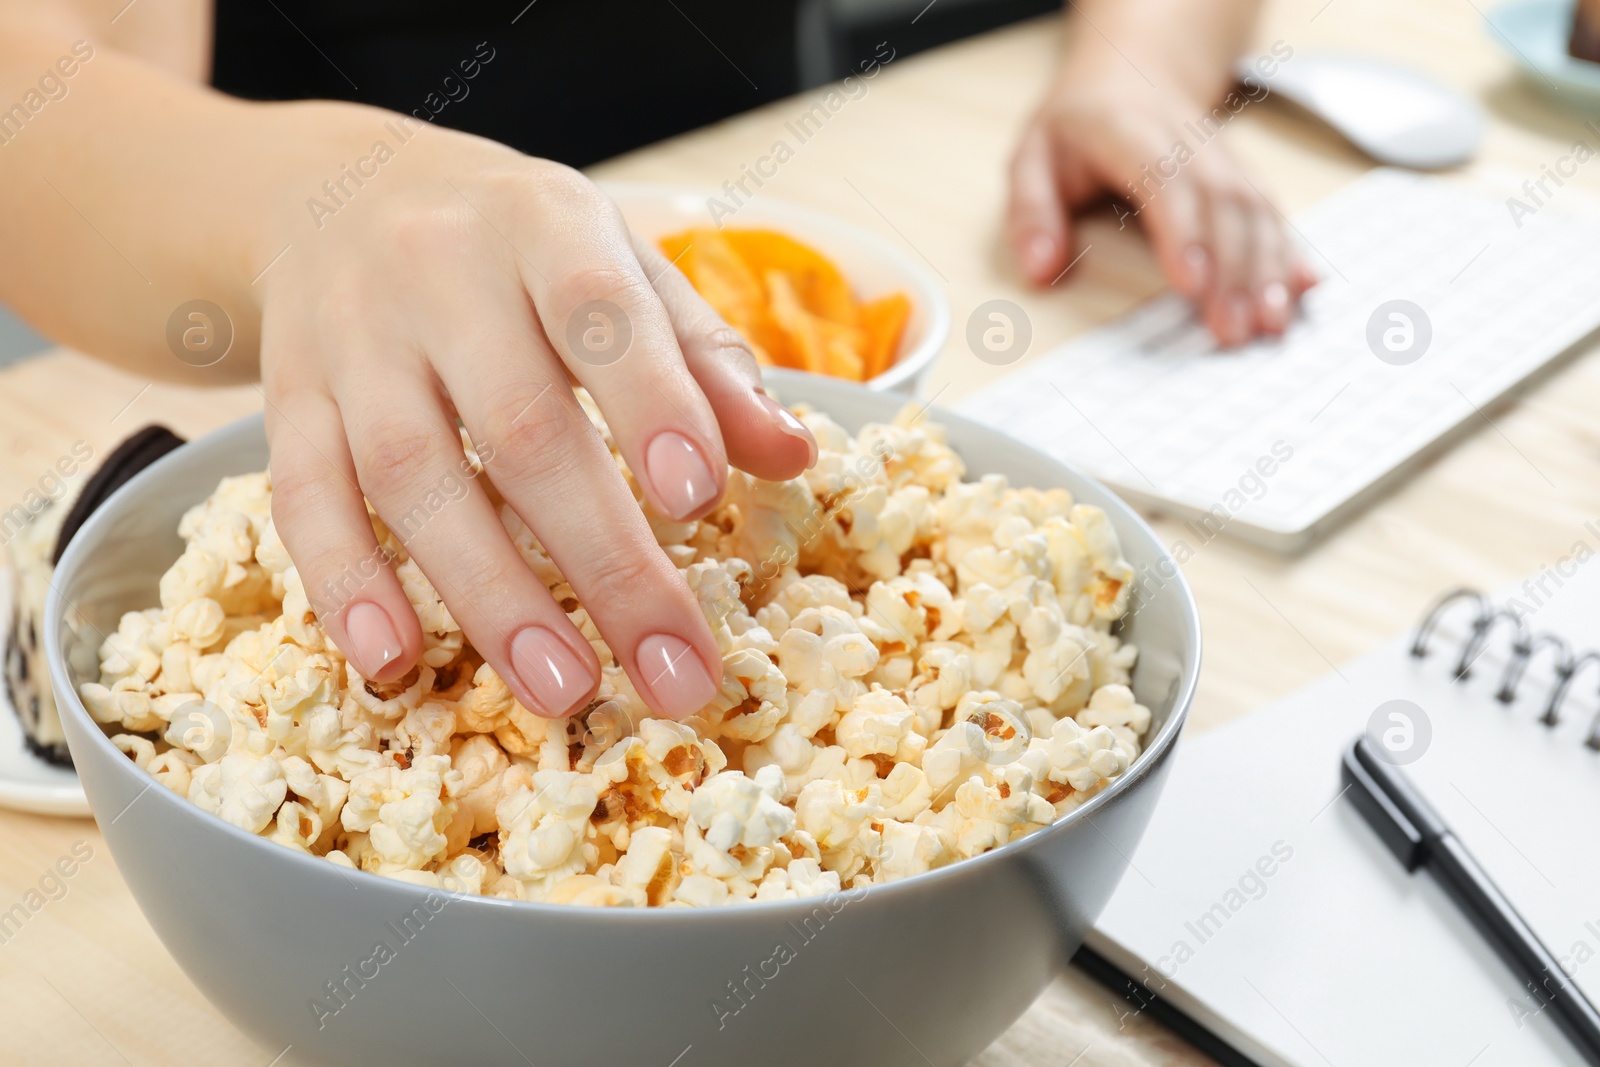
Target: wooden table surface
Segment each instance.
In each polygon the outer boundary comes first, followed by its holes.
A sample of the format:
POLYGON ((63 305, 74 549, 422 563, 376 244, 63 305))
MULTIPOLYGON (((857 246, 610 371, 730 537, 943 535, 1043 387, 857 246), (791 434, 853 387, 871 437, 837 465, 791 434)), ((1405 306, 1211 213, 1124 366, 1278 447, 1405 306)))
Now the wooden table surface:
MULTIPOLYGON (((1200 601, 1207 658, 1192 726, 1214 726, 1291 691, 1410 623, 1439 589, 1462 581, 1492 588, 1530 573, 1566 554, 1600 506, 1600 362, 1591 348, 1517 399, 1494 407, 1470 436, 1305 555, 1289 559, 1222 538, 1205 545, 1184 569, 1200 601)), ((999 296, 1021 303, 1033 321, 1035 354, 1125 311, 1162 287, 1146 245, 1107 214, 1087 221, 1079 239, 1091 248, 1059 287, 1043 294, 1023 287, 998 242, 1007 152, 1052 63, 1058 26, 1050 18, 892 64, 788 161, 760 194, 811 204, 910 247, 946 278, 957 328, 924 394, 951 401, 998 373, 965 350, 962 325, 977 303, 999 296)), ((276 1050, 261 1049, 222 1019, 166 953, 130 898, 93 823, 0 812, 0 909, 23 896, 79 840, 94 850, 60 898, 0 946, 0 1063, 269 1064, 276 1050)), ((1553 106, 1497 50, 1473 0, 1280 0, 1269 5, 1258 43, 1286 42, 1297 51, 1345 47, 1410 62, 1483 102, 1489 122, 1478 166, 1529 178, 1592 132, 1553 106)), ((135 427, 157 419, 193 436, 260 407, 254 388, 202 391, 146 382, 60 351, 0 373, 0 501, 15 502, 77 440, 102 453, 135 427)), ((985 1067, 1150 1067, 1212 1062, 1144 1018, 1121 1019, 1117 1003, 1077 971, 1067 971, 977 1063, 985 1067)), ((1279 102, 1249 106, 1221 135, 1287 213, 1303 208, 1371 165, 1336 137, 1279 102)), ((595 177, 720 185, 764 153, 809 102, 793 99, 596 167, 595 177)), ((1600 169, 1585 169, 1573 183, 1600 192, 1600 169)), ((1155 516, 1164 542, 1180 537, 1180 524, 1155 516)))

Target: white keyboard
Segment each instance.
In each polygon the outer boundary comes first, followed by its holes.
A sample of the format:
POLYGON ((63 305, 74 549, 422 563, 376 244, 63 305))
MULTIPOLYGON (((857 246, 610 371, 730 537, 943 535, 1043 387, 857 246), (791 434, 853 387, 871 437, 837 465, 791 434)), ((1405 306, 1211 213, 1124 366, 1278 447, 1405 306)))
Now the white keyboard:
POLYGON ((1516 226, 1504 199, 1406 171, 1372 170, 1294 221, 1322 281, 1306 297, 1302 316, 1281 339, 1220 352, 1181 298, 1162 295, 1118 321, 1024 365, 961 404, 957 409, 1061 457, 1113 486, 1130 499, 1184 516, 1203 541, 1222 531, 1287 551, 1308 543, 1457 429, 1484 428, 1487 405, 1600 327, 1600 221, 1561 212, 1589 206, 1571 189, 1516 226))

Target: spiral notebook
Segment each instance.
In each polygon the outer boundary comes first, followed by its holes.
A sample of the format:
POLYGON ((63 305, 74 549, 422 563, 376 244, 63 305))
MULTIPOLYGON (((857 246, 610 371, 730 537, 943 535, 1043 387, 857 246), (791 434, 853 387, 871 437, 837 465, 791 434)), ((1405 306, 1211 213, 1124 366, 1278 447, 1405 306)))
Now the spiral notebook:
MULTIPOLYGON (((1340 752, 1389 701, 1409 701, 1417 756, 1404 770, 1489 872, 1591 1002, 1600 1003, 1600 745, 1595 733, 1600 698, 1600 569, 1589 541, 1498 600, 1457 594, 1425 624, 1265 710, 1183 741, 1164 797, 1122 883, 1089 939, 1089 946, 1142 983, 1127 1013, 1158 996, 1264 1067, 1529 1067, 1583 1064, 1548 1017, 1426 871, 1409 876, 1341 793, 1340 752)), ((1387 715, 1373 729, 1400 728, 1387 715)))

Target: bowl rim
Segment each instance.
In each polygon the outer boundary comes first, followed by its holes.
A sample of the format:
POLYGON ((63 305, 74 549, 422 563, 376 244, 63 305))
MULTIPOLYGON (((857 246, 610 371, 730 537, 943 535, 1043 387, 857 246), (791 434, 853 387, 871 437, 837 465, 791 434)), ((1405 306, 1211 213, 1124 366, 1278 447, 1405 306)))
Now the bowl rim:
MULTIPOLYGON (((752 900, 705 907, 622 907, 513 900, 420 885, 362 870, 338 867, 325 858, 302 853, 245 830, 203 810, 162 786, 128 760, 102 725, 91 717, 69 678, 59 636, 68 604, 60 577, 52 581, 45 616, 46 645, 51 678, 62 714, 73 717, 97 751, 130 774, 142 791, 157 794, 183 818, 210 820, 211 829, 231 836, 245 847, 274 850, 281 860, 301 867, 309 878, 356 875, 375 890, 407 892, 420 901, 433 894, 484 907, 516 910, 525 914, 575 917, 615 916, 618 922, 716 922, 787 914, 804 915, 831 899, 859 900, 869 896, 882 902, 932 891, 945 882, 975 877, 994 864, 1012 862, 1044 846, 1050 839, 1095 816, 1144 781, 1169 756, 1185 724, 1197 690, 1202 654, 1202 633, 1198 609, 1186 578, 1180 568, 1164 588, 1176 590, 1181 626, 1190 638, 1190 648, 1180 665, 1172 710, 1129 769, 1089 800, 1041 829, 981 854, 899 880, 817 896, 767 901, 752 900)), ((128 481, 95 511, 67 547, 55 573, 70 576, 81 564, 91 538, 81 534, 113 523, 115 515, 167 466, 243 433, 264 439, 264 415, 259 411, 188 442, 128 481)), ((926 408, 939 424, 1006 438, 1008 444, 1034 453, 1102 493, 1111 510, 1119 510, 1118 539, 1127 530, 1145 538, 1167 559, 1172 557, 1151 528, 1134 509, 1103 484, 1069 464, 975 420, 930 404, 926 408)), ((786 380, 810 388, 865 393, 877 402, 893 403, 893 398, 855 383, 799 371, 767 369, 780 387, 786 380)))
MULTIPOLYGON (((876 390, 891 390, 913 380, 937 360, 949 339, 952 319, 950 300, 930 270, 886 238, 854 223, 800 203, 762 193, 745 204, 769 208, 779 215, 795 217, 798 225, 830 232, 867 246, 910 278, 926 306, 928 321, 927 333, 922 342, 882 373, 860 384, 876 390)), ((711 186, 642 181, 601 181, 595 183, 607 196, 667 200, 689 197, 701 201, 723 194, 711 186)), ((720 230, 724 225, 719 221, 713 224, 720 230)), ((815 377, 831 378, 823 373, 815 377)))

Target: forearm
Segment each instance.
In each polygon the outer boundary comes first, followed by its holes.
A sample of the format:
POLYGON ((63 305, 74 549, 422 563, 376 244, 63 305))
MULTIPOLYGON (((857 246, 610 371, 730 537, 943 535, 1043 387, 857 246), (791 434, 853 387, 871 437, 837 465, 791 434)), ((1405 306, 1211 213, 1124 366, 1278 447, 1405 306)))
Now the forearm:
POLYGON ((1233 64, 1248 47, 1261 0, 1071 0, 1068 6, 1067 33, 1062 66, 1062 77, 1133 77, 1175 90, 1196 104, 1207 105, 1219 98, 1233 81, 1233 64))
POLYGON ((206 371, 204 381, 238 381, 256 376, 262 286, 255 281, 285 246, 310 239, 318 229, 305 204, 380 139, 396 140, 383 129, 392 114, 342 103, 252 104, 210 91, 182 73, 79 35, 86 28, 64 20, 52 23, 0 14, 0 201, 8 207, 0 216, 0 298, 50 337, 153 377, 189 379, 197 373, 174 356, 167 342, 167 321, 178 306, 194 299, 212 300, 229 314, 235 337, 228 359, 206 371))

